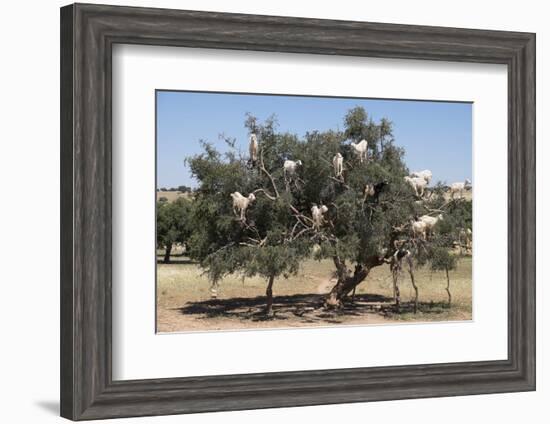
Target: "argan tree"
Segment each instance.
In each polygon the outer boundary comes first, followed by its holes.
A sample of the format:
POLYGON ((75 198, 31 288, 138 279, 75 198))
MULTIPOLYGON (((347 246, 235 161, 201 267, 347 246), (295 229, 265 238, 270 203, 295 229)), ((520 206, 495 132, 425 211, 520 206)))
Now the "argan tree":
POLYGON ((210 144, 203 142, 204 152, 189 159, 190 168, 199 185, 195 192, 194 225, 191 254, 208 272, 210 279, 215 282, 230 273, 240 273, 246 276, 259 275, 267 279, 266 312, 272 314, 273 285, 276 278, 296 273, 301 262, 312 257, 319 260, 329 258, 334 264, 337 281, 325 300, 326 307, 339 307, 353 289, 367 278, 372 268, 391 263, 393 255, 400 249, 410 249, 415 256, 420 249, 429 261, 430 251, 427 247, 435 235, 426 240, 416 240, 410 233, 410 220, 422 215, 440 213, 440 209, 448 206, 442 194, 429 201, 417 198, 403 178, 409 172, 403 160, 404 150, 394 144, 391 122, 385 119, 378 123, 374 122, 363 108, 357 106, 345 115, 343 131, 331 130, 322 132, 313 130, 301 138, 294 134, 278 132, 275 117, 260 123, 254 116, 246 116, 245 127, 257 136, 259 144, 259 160, 253 163, 228 142, 228 152, 223 155, 210 144), (237 191, 246 197, 251 193, 257 198, 247 208, 244 221, 233 212, 231 193, 237 191), (362 163, 350 147, 351 140, 356 143, 363 139, 368 141, 368 160, 362 163), (284 175, 283 166, 286 159, 303 162, 294 175, 284 175), (338 152, 344 157, 343 175, 337 177, 331 161, 338 152), (314 225, 312 206, 325 209, 320 225, 314 225))

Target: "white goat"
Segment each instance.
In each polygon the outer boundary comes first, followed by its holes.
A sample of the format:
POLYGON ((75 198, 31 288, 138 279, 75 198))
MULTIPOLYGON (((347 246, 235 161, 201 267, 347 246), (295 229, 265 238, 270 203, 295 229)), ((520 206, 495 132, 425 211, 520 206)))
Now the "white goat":
POLYGON ((460 182, 452 183, 450 187, 450 195, 451 199, 454 199, 455 194, 459 193, 459 198, 462 198, 464 190, 471 188, 471 181, 467 178, 464 182, 460 182))
POLYGON ((432 232, 435 226, 439 221, 443 220, 443 216, 444 215, 440 214, 436 217, 432 217, 428 215, 424 215, 419 218, 419 221, 423 222, 426 224, 426 228, 427 232, 432 232))
POLYGON ((248 197, 244 197, 240 192, 235 192, 230 194, 233 200, 233 210, 236 216, 239 210, 240 212, 240 217, 241 221, 245 222, 245 215, 246 211, 250 204, 252 202, 256 199, 254 194, 250 193, 248 197))
POLYGON ((417 221, 411 220, 411 226, 413 233, 414 237, 419 236, 423 239, 425 240, 426 238, 427 226, 425 222, 421 221, 417 221))
POLYGON ((414 190, 416 195, 419 197, 423 197, 425 188, 426 188, 428 184, 424 178, 417 177, 413 177, 405 176, 404 179, 414 190))
POLYGON ((313 224, 313 228, 318 229, 321 227, 324 222, 323 214, 327 212, 328 210, 327 206, 323 205, 322 204, 319 208, 317 205, 313 205, 311 209, 313 224))
POLYGON ((258 143, 256 134, 252 133, 250 136, 249 141, 249 148, 250 160, 254 163, 257 161, 258 157, 258 143))
POLYGON ((284 174, 285 178, 289 175, 291 177, 295 175, 298 167, 299 166, 303 165, 302 164, 301 160, 294 161, 292 160, 285 160, 283 167, 284 174))
POLYGON ((459 237, 458 244, 461 246, 465 246, 466 250, 471 250, 472 246, 472 230, 469 228, 460 228, 459 233, 459 237))
POLYGON ((357 143, 351 143, 351 146, 359 157, 361 163, 363 163, 363 160, 367 161, 367 149, 368 145, 367 141, 364 139, 357 143))
POLYGON ((422 178, 426 180, 427 184, 430 184, 432 177, 432 172, 429 170, 422 170, 424 171, 419 171, 413 172, 409 175, 412 177, 415 177, 422 178))
POLYGON ((343 168, 343 156, 338 152, 334 157, 332 161, 334 169, 335 175, 337 178, 342 176, 343 168))

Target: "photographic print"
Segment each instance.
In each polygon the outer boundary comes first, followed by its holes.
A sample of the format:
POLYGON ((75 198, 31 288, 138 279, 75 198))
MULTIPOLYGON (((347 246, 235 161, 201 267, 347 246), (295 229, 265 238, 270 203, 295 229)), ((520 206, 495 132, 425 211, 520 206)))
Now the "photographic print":
POLYGON ((459 321, 472 320, 472 103, 455 102, 157 90, 156 95, 156 262, 156 324, 158 333, 206 331, 459 321))

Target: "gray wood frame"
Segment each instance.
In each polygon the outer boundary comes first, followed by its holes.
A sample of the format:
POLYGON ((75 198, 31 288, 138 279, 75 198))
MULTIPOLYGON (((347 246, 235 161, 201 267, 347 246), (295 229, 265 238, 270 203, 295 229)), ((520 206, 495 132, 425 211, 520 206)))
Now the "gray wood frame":
POLYGON ((75 4, 61 8, 61 382, 61 416, 75 420, 296 406, 535 390, 535 35, 530 33, 492 31, 279 17, 75 4), (509 339, 507 360, 400 366, 123 381, 113 381, 111 377, 111 228, 112 224, 111 199, 111 52, 114 43, 232 49, 505 64, 508 68, 509 85, 508 162, 508 273, 509 339))

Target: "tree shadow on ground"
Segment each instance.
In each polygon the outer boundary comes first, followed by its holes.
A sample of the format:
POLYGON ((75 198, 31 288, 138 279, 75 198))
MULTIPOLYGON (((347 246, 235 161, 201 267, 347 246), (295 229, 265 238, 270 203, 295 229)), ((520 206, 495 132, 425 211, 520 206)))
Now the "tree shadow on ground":
MULTIPOLYGON (((428 302, 418 302, 417 307, 417 312, 427 315, 438 315, 448 313, 453 307, 449 308, 448 302, 436 302, 430 301, 428 302)), ((385 306, 381 308, 381 313, 385 316, 389 318, 401 315, 410 314, 414 317, 414 302, 408 301, 400 304, 399 312, 397 310, 394 303, 385 306)))
POLYGON ((336 324, 343 323, 346 317, 361 316, 370 313, 382 314, 383 309, 381 305, 385 304, 389 306, 393 303, 393 299, 381 295, 371 294, 359 294, 355 296, 355 301, 348 300, 341 309, 324 309, 325 294, 295 294, 291 295, 275 296, 273 300, 274 315, 270 317, 265 316, 264 311, 266 300, 264 296, 249 298, 211 299, 202 301, 188 302, 185 306, 175 309, 186 315, 198 315, 199 319, 222 318, 230 318, 245 321, 282 320, 298 317, 306 323, 325 323, 336 324))

